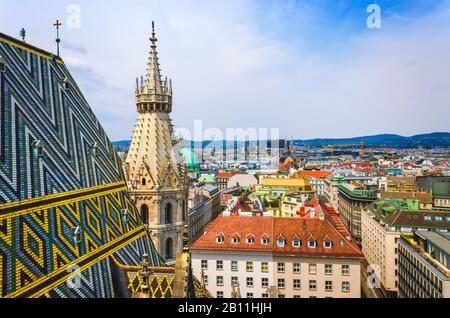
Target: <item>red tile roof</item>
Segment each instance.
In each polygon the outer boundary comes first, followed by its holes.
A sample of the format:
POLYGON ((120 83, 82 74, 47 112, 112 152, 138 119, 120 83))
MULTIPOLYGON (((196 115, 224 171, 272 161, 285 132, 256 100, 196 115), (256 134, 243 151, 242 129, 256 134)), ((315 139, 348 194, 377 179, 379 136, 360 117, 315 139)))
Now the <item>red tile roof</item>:
POLYGON ((283 254, 309 256, 329 256, 359 258, 363 257, 361 251, 354 241, 350 241, 336 228, 329 221, 325 220, 292 217, 292 218, 263 217, 259 216, 247 217, 225 217, 221 215, 216 218, 207 228, 206 232, 191 246, 191 250, 200 249, 244 251, 264 251, 276 254, 283 254), (308 248, 308 241, 311 239, 317 240, 317 244, 316 248, 308 248), (246 237, 250 234, 254 236, 255 242, 252 244, 246 244, 246 237), (279 247, 276 240, 281 237, 286 240, 285 247, 279 247), (263 235, 267 235, 269 239, 269 245, 263 245, 261 239, 263 235), (300 247, 294 247, 292 243, 294 239, 298 239, 302 242, 300 247), (232 241, 232 237, 239 234, 240 242, 235 245, 232 241), (332 248, 324 248, 324 241, 332 241, 332 248), (224 243, 217 243, 217 237, 222 234, 224 237, 224 243))
POLYGON ((329 171, 303 171, 303 172, 306 176, 315 178, 316 179, 322 179, 327 177, 331 175, 331 172, 329 171))
POLYGON ((266 217, 225 217, 221 215, 211 222, 204 234, 195 242, 191 245, 191 249, 205 249, 228 250, 240 250, 271 251, 272 231, 272 218, 266 217), (254 235, 255 241, 253 244, 246 244, 246 236, 250 234, 254 235), (265 233, 269 238, 269 244, 265 245, 261 244, 261 238, 265 233), (236 234, 240 235, 240 243, 236 244, 232 243, 232 237, 236 234), (217 236, 222 234, 224 237, 224 243, 216 243, 217 236))
POLYGON ((237 174, 234 172, 219 172, 216 174, 216 178, 230 178, 237 174))

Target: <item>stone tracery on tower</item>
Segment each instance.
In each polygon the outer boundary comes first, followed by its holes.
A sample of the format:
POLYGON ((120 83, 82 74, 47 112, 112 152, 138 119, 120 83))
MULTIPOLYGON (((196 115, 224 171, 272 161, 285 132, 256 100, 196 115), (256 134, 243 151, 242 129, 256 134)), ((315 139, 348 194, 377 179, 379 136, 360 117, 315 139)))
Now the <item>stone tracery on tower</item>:
POLYGON ((182 249, 182 234, 186 212, 186 188, 183 173, 176 160, 174 147, 172 122, 169 115, 172 110, 172 85, 171 80, 166 79, 162 82, 156 43, 157 41, 154 24, 152 24, 151 44, 146 76, 136 80, 136 107, 138 114, 129 150, 125 162, 125 172, 129 188, 137 206, 141 211, 141 216, 151 232, 156 247, 163 258, 169 261, 174 259, 176 252, 182 249))

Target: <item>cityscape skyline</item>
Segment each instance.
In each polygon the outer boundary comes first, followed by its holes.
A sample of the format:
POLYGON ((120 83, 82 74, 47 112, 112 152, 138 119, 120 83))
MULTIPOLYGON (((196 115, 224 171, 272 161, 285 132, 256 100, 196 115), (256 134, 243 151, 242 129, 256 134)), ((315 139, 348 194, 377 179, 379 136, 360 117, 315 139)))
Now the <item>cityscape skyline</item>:
POLYGON ((369 29, 366 25, 368 1, 330 3, 305 1, 293 2, 240 1, 193 6, 189 3, 155 2, 148 4, 132 2, 126 7, 79 1, 75 8, 63 0, 36 17, 25 1, 18 4, 7 4, 11 12, 20 11, 27 23, 13 21, 13 15, 1 15, 0 26, 5 32, 16 35, 23 26, 27 31, 27 42, 55 51, 54 31, 48 22, 60 17, 63 24, 61 28, 61 55, 104 125, 112 140, 128 139, 135 121, 133 87, 135 78, 142 74, 143 62, 149 49, 150 20, 155 19, 162 40, 158 46, 162 56, 162 72, 173 78, 175 94, 173 118, 177 128, 191 129, 195 120, 201 118, 207 127, 216 127, 223 130, 227 127, 283 127, 279 137, 305 139, 334 137, 338 138, 389 133, 411 136, 417 134, 448 130, 450 111, 446 104, 450 97, 444 88, 450 85, 448 74, 450 64, 445 58, 450 52, 448 19, 450 13, 448 1, 427 2, 417 1, 378 1, 381 11, 381 29, 369 29), (363 121, 375 109, 384 114, 383 121, 363 121), (69 20, 78 7, 80 15, 79 27, 69 20), (133 20, 118 26, 116 21, 132 16, 133 20), (300 109, 302 117, 290 116, 300 109), (125 51, 118 49, 125 46, 129 48, 125 51))
MULTIPOLYGON (((126 6, 82 2, 53 5, 43 2, 49 10, 36 10, 33 17, 22 14, 18 35, 8 29, 16 23, 0 13, 0 298, 92 298, 173 299, 169 309, 181 313, 275 313, 287 303, 276 299, 334 298, 355 299, 450 298, 450 134, 448 124, 449 76, 448 45, 450 1, 338 1, 257 1, 215 2, 192 1, 181 3, 132 1, 126 6), (65 15, 53 20, 54 50, 46 49, 46 28, 35 38, 31 25, 65 7, 65 15), (151 14, 162 21, 161 26, 151 18, 147 29, 147 9, 155 7, 151 14), (116 20, 119 8, 123 19, 116 20), (215 305, 210 299, 223 299, 215 305)), ((27 1, 6 7, 12 11, 43 8, 27 1)))

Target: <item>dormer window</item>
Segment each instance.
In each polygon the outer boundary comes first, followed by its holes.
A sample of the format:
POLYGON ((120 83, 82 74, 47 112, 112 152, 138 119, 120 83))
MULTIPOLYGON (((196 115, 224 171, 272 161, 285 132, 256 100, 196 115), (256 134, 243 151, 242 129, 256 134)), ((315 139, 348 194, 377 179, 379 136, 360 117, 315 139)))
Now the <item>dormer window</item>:
POLYGON ((339 242, 340 246, 344 246, 345 244, 344 240, 340 240, 339 242))
POLYGON ((309 240, 308 243, 308 247, 311 248, 316 248, 317 242, 314 240, 309 240))
POLYGON ((127 223, 129 220, 129 216, 128 209, 124 208, 126 209, 122 209, 122 214, 124 222, 127 223))
POLYGON ((75 245, 77 245, 81 243, 81 230, 79 226, 78 225, 75 229, 74 227, 73 234, 73 238, 75 245))
POLYGON ((99 151, 99 146, 97 142, 94 142, 91 147, 91 152, 92 156, 96 157, 98 155, 99 151))
POLYGON ((261 244, 263 245, 267 245, 269 244, 269 240, 268 236, 264 235, 261 239, 261 244))
POLYGON ((278 247, 284 247, 285 245, 285 240, 283 239, 278 239, 277 242, 278 247))
POLYGON ((216 239, 216 243, 221 244, 225 243, 224 242, 224 236, 221 234, 217 236, 216 239))
POLYGON ((254 244, 255 240, 253 236, 254 235, 248 235, 246 239, 246 243, 249 244, 254 244))
POLYGON ((301 241, 298 239, 294 239, 292 242, 292 246, 296 248, 299 248, 301 245, 301 241))
POLYGON ((235 234, 232 238, 232 242, 233 244, 237 244, 240 243, 240 239, 239 235, 236 234, 236 236, 235 234))
POLYGON ((34 140, 32 144, 34 152, 34 154, 38 157, 42 157, 44 154, 44 148, 42 142, 39 140, 34 140))
POLYGON ((62 84, 63 82, 63 87, 66 91, 67 90, 70 88, 70 82, 68 78, 66 78, 68 77, 64 78, 62 84))
POLYGON ((327 240, 325 241, 324 242, 324 247, 327 248, 331 248, 332 246, 332 241, 327 240))
POLYGON ((0 56, 0 73, 5 73, 6 71, 6 63, 4 59, 0 56))

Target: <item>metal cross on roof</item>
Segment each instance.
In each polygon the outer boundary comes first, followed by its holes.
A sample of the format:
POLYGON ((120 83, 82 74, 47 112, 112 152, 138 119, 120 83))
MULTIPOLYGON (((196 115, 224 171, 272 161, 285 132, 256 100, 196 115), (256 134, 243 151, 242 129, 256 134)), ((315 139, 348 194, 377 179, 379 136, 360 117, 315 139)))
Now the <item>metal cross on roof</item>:
POLYGON ((57 37, 55 41, 56 41, 57 45, 57 54, 59 57, 60 53, 59 46, 61 39, 60 41, 59 34, 59 27, 62 25, 60 21, 59 20, 55 20, 57 21, 53 24, 56 28, 57 32, 57 37))
POLYGON ((20 37, 23 39, 21 40, 25 42, 26 31, 23 27, 20 31, 20 37))

